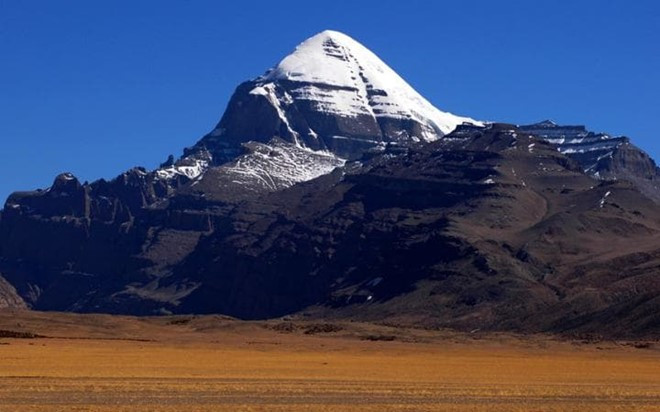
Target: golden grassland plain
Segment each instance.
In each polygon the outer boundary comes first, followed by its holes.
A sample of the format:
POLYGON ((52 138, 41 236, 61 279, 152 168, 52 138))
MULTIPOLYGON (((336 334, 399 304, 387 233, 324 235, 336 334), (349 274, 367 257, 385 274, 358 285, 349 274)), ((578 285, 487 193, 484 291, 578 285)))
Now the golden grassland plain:
POLYGON ((0 311, 0 411, 399 411, 551 411, 660 410, 660 344, 653 342, 587 342, 569 341, 550 336, 531 336, 462 334, 449 331, 428 331, 346 322, 323 323, 308 321, 243 322, 217 316, 144 318, 0 311))

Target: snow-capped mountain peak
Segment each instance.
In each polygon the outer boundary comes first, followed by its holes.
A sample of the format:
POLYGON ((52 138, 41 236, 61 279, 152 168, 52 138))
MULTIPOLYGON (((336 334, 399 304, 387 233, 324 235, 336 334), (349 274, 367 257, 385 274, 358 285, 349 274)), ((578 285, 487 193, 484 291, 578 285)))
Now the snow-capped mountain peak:
POLYGON ((205 186, 209 179, 226 180, 228 184, 270 190, 275 190, 328 173, 345 162, 359 159, 366 151, 383 149, 388 144, 405 146, 422 141, 434 141, 449 133, 462 123, 483 124, 470 118, 458 116, 438 110, 377 56, 361 44, 345 34, 326 30, 304 41, 289 55, 262 76, 239 85, 218 125, 178 161, 157 171, 157 177, 166 181, 183 176, 199 182, 199 186, 205 186), (222 167, 223 173, 216 171, 206 180, 206 171, 222 167), (270 156, 271 152, 283 154, 270 156))
POLYGON ((289 55, 262 77, 263 82, 286 81, 309 84, 298 89, 300 97, 311 100, 316 100, 321 108, 333 113, 349 116, 368 114, 378 117, 391 117, 405 119, 413 119, 428 127, 419 138, 426 140, 433 140, 454 130, 456 126, 465 122, 476 124, 481 123, 470 118, 457 116, 437 109, 416 91, 392 69, 370 50, 349 36, 336 31, 326 30, 304 41, 289 55), (314 89, 318 85, 335 88, 334 93, 319 92, 314 89))
POLYGON ((232 97, 220 122, 196 147, 211 151, 215 162, 225 159, 230 160, 239 152, 236 148, 249 141, 267 143, 275 137, 301 148, 326 151, 348 160, 360 158, 365 151, 388 144, 407 145, 422 141, 434 141, 451 132, 459 125, 466 123, 481 125, 479 121, 439 110, 423 97, 376 55, 358 42, 345 34, 327 30, 306 40, 264 75, 240 85, 232 97))

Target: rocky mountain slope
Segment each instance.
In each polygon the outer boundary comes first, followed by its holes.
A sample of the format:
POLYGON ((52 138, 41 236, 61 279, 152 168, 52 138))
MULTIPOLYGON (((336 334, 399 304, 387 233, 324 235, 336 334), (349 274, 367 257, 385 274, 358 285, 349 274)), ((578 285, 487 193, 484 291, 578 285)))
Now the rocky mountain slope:
POLYGON ((614 137, 605 133, 597 133, 589 131, 583 126, 560 126, 551 121, 545 121, 533 125, 521 126, 522 130, 540 137, 553 144, 564 154, 578 162, 586 173, 599 180, 611 180, 624 179, 635 183, 638 188, 648 196, 656 200, 660 200, 660 170, 648 154, 632 144, 629 138, 622 136, 614 137))
POLYGON ((265 75, 238 87, 218 125, 178 159, 170 159, 154 172, 135 167, 112 180, 81 184, 72 174, 60 174, 49 189, 11 194, 0 216, 0 271, 9 285, 0 284, 0 300, 43 310, 140 314, 179 313, 220 313, 250 319, 294 314, 466 329, 573 332, 623 336, 657 336, 660 331, 660 246, 660 214, 656 164, 627 139, 589 132, 582 126, 561 126, 548 122, 525 126, 481 122, 443 112, 433 107, 370 51, 344 34, 328 31, 310 38, 265 75))
POLYGON ((26 305, 22 298, 18 295, 14 287, 9 283, 0 275, 0 309, 9 308, 26 308, 26 305))

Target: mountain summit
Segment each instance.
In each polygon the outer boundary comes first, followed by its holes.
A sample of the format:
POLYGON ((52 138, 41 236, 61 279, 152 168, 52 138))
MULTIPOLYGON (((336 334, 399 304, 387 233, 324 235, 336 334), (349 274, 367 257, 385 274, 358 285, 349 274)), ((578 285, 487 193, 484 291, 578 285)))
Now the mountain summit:
POLYGON ((263 76, 238 86, 220 123, 200 144, 222 160, 236 151, 236 146, 247 140, 266 142, 276 136, 297 146, 318 150, 326 150, 348 159, 358 158, 366 150, 389 143, 406 144, 422 141, 434 141, 450 132, 462 123, 482 124, 470 118, 458 116, 438 110, 417 92, 375 54, 347 35, 334 31, 323 31, 300 44, 294 51, 263 76))
POLYGON ((300 83, 295 90, 297 97, 317 102, 317 110, 352 117, 366 114, 378 118, 389 118, 412 119, 422 124, 423 128, 419 137, 427 141, 433 140, 454 130, 456 126, 465 122, 479 123, 472 119, 453 115, 439 110, 433 106, 378 57, 364 46, 343 33, 328 30, 315 35, 298 46, 294 52, 283 60, 262 79, 266 82, 289 81, 300 83), (335 87, 342 92, 332 96, 325 95, 321 89, 325 87, 335 87))

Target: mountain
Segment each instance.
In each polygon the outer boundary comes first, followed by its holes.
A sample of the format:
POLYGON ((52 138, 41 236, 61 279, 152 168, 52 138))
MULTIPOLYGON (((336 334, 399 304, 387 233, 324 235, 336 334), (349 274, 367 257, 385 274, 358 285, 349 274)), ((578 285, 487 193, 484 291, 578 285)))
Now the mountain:
POLYGON ((288 315, 365 320, 423 327, 597 334, 611 336, 660 336, 660 318, 660 226, 655 163, 627 139, 589 132, 583 126, 560 126, 550 122, 524 126, 479 121, 442 112, 430 104, 375 55, 346 35, 328 30, 310 38, 263 76, 239 85, 218 125, 176 159, 170 158, 154 171, 136 167, 113 179, 81 184, 71 173, 58 175, 49 189, 11 194, 0 216, 0 272, 8 285, 0 284, 0 294, 39 310, 119 313, 140 315, 170 313, 219 313, 249 319, 288 315))
POLYGON ((266 142, 276 135, 288 143, 314 150, 325 150, 347 159, 359 158, 365 150, 391 143, 403 144, 421 141, 433 141, 452 131, 456 126, 465 123, 481 124, 470 118, 457 116, 438 110, 419 94, 373 53, 346 35, 333 31, 324 31, 301 43, 296 50, 264 75, 239 86, 230 101, 226 112, 217 127, 199 142, 193 150, 208 150, 217 158, 224 160, 232 156, 245 141, 266 142))

